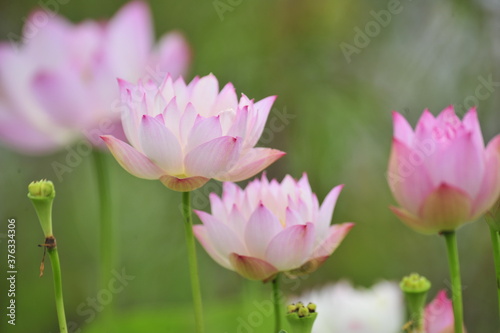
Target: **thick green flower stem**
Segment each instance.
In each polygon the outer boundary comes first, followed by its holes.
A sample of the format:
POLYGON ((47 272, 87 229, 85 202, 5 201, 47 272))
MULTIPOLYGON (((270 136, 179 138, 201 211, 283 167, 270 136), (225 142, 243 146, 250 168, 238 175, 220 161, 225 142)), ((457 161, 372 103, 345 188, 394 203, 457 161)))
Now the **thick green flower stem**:
POLYGON ((109 282, 112 277, 113 264, 114 260, 114 231, 111 213, 111 195, 109 183, 109 174, 106 162, 106 157, 104 153, 95 149, 93 153, 95 168, 98 191, 99 209, 100 243, 100 287, 106 289, 109 282))
POLYGON ((47 249, 50 258, 52 267, 54 283, 54 287, 56 306, 57 313, 60 330, 60 333, 67 333, 68 331, 67 327, 64 307, 62 287, 62 283, 60 263, 58 254, 57 247, 47 249))
POLYGON ((499 306, 498 310, 500 315, 500 250, 499 233, 489 224, 490 231, 493 250, 493 254, 496 274, 496 282, 499 306))
POLYGON ((272 280, 273 296, 274 311, 275 319, 275 328, 273 332, 278 332, 282 329, 281 320, 281 296, 279 288, 279 280, 280 276, 279 274, 272 280))
POLYGON ((456 235, 455 231, 442 232, 442 235, 445 237, 447 249, 449 264, 452 286, 452 299, 454 315, 454 321, 455 333, 463 333, 463 314, 462 295, 462 291, 459 262, 458 249, 456 235))
POLYGON ((185 222, 185 226, 187 250, 191 281, 191 285, 194 307, 196 331, 198 333, 204 333, 202 301, 198 270, 196 254, 196 248, 193 230, 192 214, 190 192, 182 192, 182 210, 185 222))

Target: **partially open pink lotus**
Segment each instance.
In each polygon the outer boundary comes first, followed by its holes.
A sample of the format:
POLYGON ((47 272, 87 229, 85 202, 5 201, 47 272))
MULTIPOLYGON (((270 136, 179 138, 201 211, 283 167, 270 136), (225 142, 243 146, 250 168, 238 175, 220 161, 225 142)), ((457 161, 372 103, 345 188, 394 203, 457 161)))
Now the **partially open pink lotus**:
POLYGON ((103 145, 98 135, 114 133, 123 135, 120 122, 120 101, 116 81, 117 76, 134 81, 147 75, 160 80, 168 73, 175 77, 185 72, 190 61, 190 50, 183 36, 176 32, 163 36, 155 47, 152 23, 147 3, 135 0, 126 5, 109 21, 85 21, 76 25, 59 16, 46 10, 38 10, 32 13, 26 22, 21 40, 0 43, 0 140, 9 147, 24 153, 45 154, 58 150, 86 136, 93 145, 103 145))
POLYGON ((238 101, 234 86, 229 82, 219 93, 219 85, 215 75, 211 75, 196 79, 186 85, 181 77, 175 81, 168 75, 159 87, 150 81, 133 85, 124 81, 119 81, 126 108, 122 114, 122 123, 130 145, 110 135, 102 137, 119 163, 130 173, 140 178, 149 179, 158 179, 168 188, 178 191, 190 191, 202 186, 211 178, 223 181, 240 181, 253 176, 284 155, 282 151, 266 148, 254 148, 262 133, 274 100, 275 96, 268 97, 258 102, 248 99, 244 94, 238 101))
POLYGON ((222 198, 213 193, 210 196, 212 214, 196 211, 204 225, 194 225, 194 231, 197 238, 211 257, 223 267, 237 272, 244 277, 254 280, 268 280, 278 273, 283 271, 292 276, 314 271, 332 254, 353 226, 354 223, 330 224, 337 198, 342 189, 342 185, 333 188, 320 207, 316 195, 312 193, 306 174, 298 181, 287 175, 280 184, 276 180, 268 181, 265 175, 253 181, 243 190, 233 183, 224 183, 222 198))
POLYGON ((404 117, 397 112, 393 112, 394 134, 388 174, 389 185, 400 207, 392 207, 393 212, 404 222, 412 228, 423 233, 436 233, 454 230, 465 223, 475 220, 487 211, 494 204, 500 193, 500 136, 496 136, 485 148, 476 110, 471 108, 461 121, 455 114, 451 105, 436 118, 426 109, 422 115, 414 131, 404 117))

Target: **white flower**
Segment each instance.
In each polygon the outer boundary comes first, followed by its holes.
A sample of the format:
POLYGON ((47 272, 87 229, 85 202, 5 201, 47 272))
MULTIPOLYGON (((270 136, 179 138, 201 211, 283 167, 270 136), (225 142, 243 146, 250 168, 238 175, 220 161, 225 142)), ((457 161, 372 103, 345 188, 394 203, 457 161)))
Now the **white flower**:
POLYGON ((313 333, 399 333, 404 323, 404 309, 403 296, 397 283, 384 281, 377 284, 370 289, 353 288, 349 282, 342 281, 304 294, 294 300, 306 303, 312 302, 317 305, 318 316, 313 327, 313 333))

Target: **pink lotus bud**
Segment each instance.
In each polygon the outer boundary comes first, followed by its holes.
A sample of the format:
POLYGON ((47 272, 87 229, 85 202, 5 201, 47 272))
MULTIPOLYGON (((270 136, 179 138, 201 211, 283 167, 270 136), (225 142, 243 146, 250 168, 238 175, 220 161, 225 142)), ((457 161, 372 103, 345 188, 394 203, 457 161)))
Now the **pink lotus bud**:
POLYGON ((133 85, 124 81, 120 81, 123 100, 127 107, 122 114, 122 123, 130 145, 112 136, 102 137, 117 160, 128 172, 140 178, 149 179, 158 179, 168 188, 178 191, 190 191, 202 186, 211 178, 223 181, 241 181, 253 176, 284 155, 282 151, 266 148, 254 148, 262 133, 274 100, 275 96, 268 97, 258 102, 248 99, 244 94, 238 101, 234 86, 229 82, 219 93, 219 83, 213 74, 200 78, 196 77, 192 82, 186 85, 182 78, 174 80, 168 75, 158 87, 151 81, 139 81, 138 85, 133 85))
POLYGON ((204 224, 194 226, 195 235, 210 256, 223 267, 237 272, 248 279, 267 281, 280 271, 292 276, 309 273, 317 269, 334 251, 353 226, 354 223, 330 224, 337 198, 343 186, 333 188, 320 207, 316 195, 312 193, 306 174, 298 181, 287 175, 280 184, 275 180, 269 182, 265 175, 253 181, 243 190, 233 183, 224 183, 221 199, 213 193, 210 196, 212 214, 195 211, 204 224))
POLYGON ((400 207, 391 207, 394 213, 404 222, 412 228, 420 232, 429 234, 454 230, 463 224, 474 220, 481 216, 494 204, 500 193, 500 136, 496 136, 485 148, 475 108, 470 109, 461 121, 455 114, 452 105, 444 110, 436 118, 426 109, 422 115, 414 131, 404 117, 397 112, 393 112, 394 135, 388 173, 389 185, 400 207))
POLYGON ((426 306, 425 311, 425 333, 451 333, 455 332, 454 327, 454 316, 452 302, 447 296, 445 291, 441 290, 433 301, 426 306))

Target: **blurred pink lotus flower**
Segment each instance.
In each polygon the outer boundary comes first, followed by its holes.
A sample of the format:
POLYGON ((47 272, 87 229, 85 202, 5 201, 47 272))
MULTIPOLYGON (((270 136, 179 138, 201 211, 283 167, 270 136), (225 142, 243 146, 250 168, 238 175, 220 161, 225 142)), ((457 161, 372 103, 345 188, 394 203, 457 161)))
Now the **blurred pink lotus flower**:
POLYGON ((225 182, 221 199, 214 192, 210 196, 212 215, 201 211, 195 211, 204 225, 194 225, 194 232, 198 240, 213 259, 225 268, 232 270, 249 279, 267 281, 280 272, 284 272, 291 276, 309 273, 317 269, 334 251, 355 224, 349 223, 330 225, 337 198, 343 188, 342 184, 332 189, 320 207, 316 196, 311 190, 306 174, 298 182, 288 175, 280 183, 273 179, 270 183, 264 174, 260 180, 254 180, 243 190, 233 183, 225 182))
POLYGON ((138 1, 125 5, 109 22, 86 21, 76 25, 55 14, 47 18, 47 23, 34 32, 32 28, 38 14, 48 16, 46 12, 39 11, 32 13, 24 28, 22 43, 0 43, 0 140, 12 148, 25 153, 42 154, 53 152, 86 135, 94 145, 103 144, 98 135, 123 132, 119 120, 119 92, 116 86, 116 77, 135 80, 147 75, 163 78, 167 72, 176 77, 185 72, 190 60, 190 50, 183 37, 177 31, 163 36, 157 45, 153 45, 154 37, 150 14, 146 3, 138 1))
POLYGON ((147 179, 159 179, 166 187, 178 191, 190 191, 202 186, 211 178, 223 181, 241 181, 253 176, 284 155, 282 151, 266 148, 254 148, 262 133, 274 100, 275 96, 268 97, 256 103, 243 95, 238 102, 234 86, 229 82, 219 93, 219 83, 213 74, 200 78, 196 77, 187 86, 181 77, 175 81, 168 75, 158 88, 152 81, 141 82, 136 86, 120 80, 122 95, 128 107, 122 112, 122 121, 127 138, 131 145, 111 136, 102 137, 121 166, 134 176, 147 179))
POLYGON ((487 211, 494 204, 500 193, 500 136, 496 136, 485 148, 476 110, 471 108, 461 121, 455 114, 452 105, 444 110, 436 118, 426 109, 422 115, 414 131, 403 116, 396 112, 393 113, 394 135, 388 173, 389 185, 400 207, 391 207, 392 211, 406 224, 417 231, 428 234, 454 230, 465 223, 475 220, 487 211))
POLYGON ((454 327, 454 316, 452 304, 452 300, 448 299, 445 291, 441 290, 433 301, 426 306, 424 319, 425 321, 425 333, 451 333, 455 332, 454 327))

